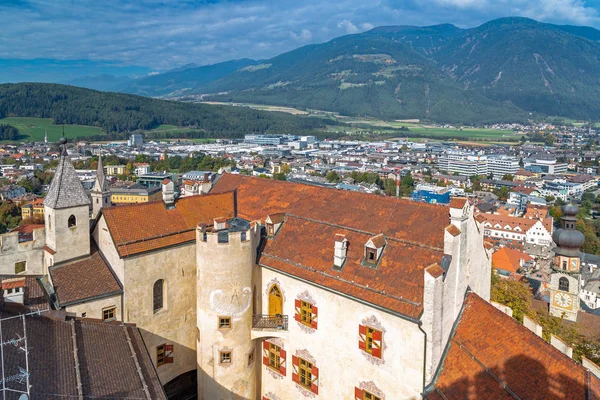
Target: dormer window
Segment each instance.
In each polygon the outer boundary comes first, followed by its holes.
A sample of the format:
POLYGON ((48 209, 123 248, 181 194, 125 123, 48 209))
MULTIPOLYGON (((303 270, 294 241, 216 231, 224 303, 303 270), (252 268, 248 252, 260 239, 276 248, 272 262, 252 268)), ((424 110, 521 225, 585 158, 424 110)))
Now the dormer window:
POLYGON ((273 214, 266 217, 265 222, 267 237, 273 238, 283 223, 285 218, 285 214, 281 213, 273 214))
POLYGON ((364 253, 363 264, 367 266, 374 267, 377 265, 382 254, 385 246, 387 243, 383 234, 379 234, 369 239, 369 240, 365 245, 365 249, 364 253))

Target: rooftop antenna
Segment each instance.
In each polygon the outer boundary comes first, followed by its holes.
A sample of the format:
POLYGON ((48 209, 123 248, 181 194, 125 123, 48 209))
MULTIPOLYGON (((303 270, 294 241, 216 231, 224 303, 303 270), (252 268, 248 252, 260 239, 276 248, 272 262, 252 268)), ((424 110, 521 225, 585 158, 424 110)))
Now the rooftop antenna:
POLYGON ((20 394, 19 399, 26 400, 30 398, 30 391, 31 387, 30 382, 29 361, 29 352, 27 336, 26 320, 26 316, 40 315, 40 311, 36 311, 31 313, 18 315, 0 319, 0 354, 2 370, 0 380, 2 397, 4 400, 9 392, 20 394), (2 322, 6 320, 20 318, 22 322, 22 334, 15 332, 11 332, 11 337, 4 337, 4 333, 2 330, 2 322), (5 352, 10 352, 11 363, 18 362, 17 366, 18 372, 11 375, 6 375, 5 364, 5 352))
POLYGON ((62 136, 60 140, 61 145, 63 146, 63 150, 62 151, 61 156, 68 156, 66 142, 67 144, 67 140, 65 137, 64 129, 64 125, 63 123, 62 130, 62 136))

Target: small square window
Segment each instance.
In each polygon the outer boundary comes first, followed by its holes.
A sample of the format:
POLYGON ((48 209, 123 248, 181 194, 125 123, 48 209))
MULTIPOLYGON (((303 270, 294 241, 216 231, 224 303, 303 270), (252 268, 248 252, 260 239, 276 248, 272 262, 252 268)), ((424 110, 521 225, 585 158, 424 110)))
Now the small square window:
POLYGON ((86 312, 83 312, 81 315, 82 318, 86 318, 87 314, 86 312))
POLYGON ((116 316, 116 308, 115 306, 111 306, 113 307, 104 308, 102 312, 103 312, 103 321, 110 321, 115 320, 116 316))
POLYGON ((219 329, 230 329, 231 327, 231 317, 224 316, 220 316, 222 317, 219 317, 219 329))
POLYGON ((220 363, 223 364, 230 364, 232 361, 232 355, 231 351, 224 351, 220 352, 220 363))

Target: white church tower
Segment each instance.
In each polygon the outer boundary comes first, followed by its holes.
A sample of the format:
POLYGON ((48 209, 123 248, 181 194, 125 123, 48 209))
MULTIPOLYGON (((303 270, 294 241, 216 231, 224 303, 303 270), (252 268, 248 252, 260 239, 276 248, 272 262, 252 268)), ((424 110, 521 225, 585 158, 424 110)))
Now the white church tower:
POLYGON ((562 207, 563 216, 562 221, 562 228, 555 231, 552 236, 553 240, 557 246, 554 250, 555 256, 553 261, 550 285, 550 314, 556 317, 563 317, 568 320, 573 321, 577 321, 580 300, 579 296, 581 277, 580 272, 581 264, 580 259, 581 255, 580 248, 584 243, 585 239, 584 235, 576 229, 576 217, 578 213, 578 207, 571 204, 562 207))
POLYGON ((228 219, 215 219, 212 227, 202 226, 197 227, 196 244, 197 258, 197 326, 198 330, 197 351, 198 379, 198 400, 223 400, 227 399, 252 400, 256 399, 256 366, 260 364, 256 351, 255 344, 251 338, 252 320, 253 286, 252 279, 257 247, 260 239, 260 229, 258 225, 239 218, 228 219))
POLYGON ((112 205, 110 198, 111 194, 105 175, 101 156, 99 156, 98 163, 96 178, 94 186, 91 192, 92 202, 92 219, 96 218, 103 207, 108 207, 112 205))
POLYGON ((89 208, 90 201, 82 185, 77 176, 74 168, 69 159, 66 148, 67 139, 63 137, 60 141, 63 147, 61 157, 49 190, 44 200, 45 225, 47 250, 46 251, 46 267, 68 260, 88 255, 90 251, 89 208))

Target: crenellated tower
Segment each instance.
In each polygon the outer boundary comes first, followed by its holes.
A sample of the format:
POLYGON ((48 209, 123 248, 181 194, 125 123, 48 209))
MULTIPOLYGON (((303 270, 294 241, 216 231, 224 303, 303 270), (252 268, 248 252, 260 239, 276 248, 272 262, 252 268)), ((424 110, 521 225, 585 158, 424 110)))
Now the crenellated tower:
POLYGON ((563 217, 562 220, 562 228, 555 231, 552 236, 553 240, 557 246, 554 250, 555 254, 552 266, 552 271, 550 285, 550 314, 556 317, 562 317, 571 321, 576 321, 579 308, 579 295, 581 278, 580 271, 581 264, 580 259, 581 255, 580 248, 584 244, 585 238, 583 234, 576 229, 576 217, 578 213, 578 207, 572 204, 562 206, 563 217))
POLYGON ((256 365, 261 365, 256 360, 255 343, 251 340, 252 318, 252 283, 253 270, 256 260, 256 250, 260 240, 260 225, 239 218, 225 219, 215 219, 212 226, 201 225, 196 229, 197 273, 197 324, 198 330, 197 349, 198 371, 198 399, 203 400, 231 399, 234 393, 236 399, 256 399, 256 365))

